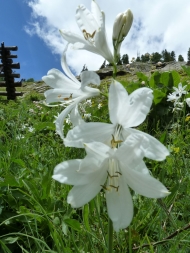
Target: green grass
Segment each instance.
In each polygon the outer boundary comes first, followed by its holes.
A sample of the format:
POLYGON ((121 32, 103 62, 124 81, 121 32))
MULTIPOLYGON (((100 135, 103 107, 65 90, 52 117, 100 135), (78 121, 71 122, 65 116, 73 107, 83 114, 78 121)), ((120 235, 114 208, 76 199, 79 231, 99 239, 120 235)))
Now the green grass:
MULTIPOLYGON (((8 101, 0 98, 0 252, 14 253, 25 252, 35 253, 40 252, 62 253, 78 252, 91 253, 106 252, 106 248, 108 220, 105 200, 103 191, 93 200, 82 208, 73 209, 66 203, 67 195, 72 186, 62 185, 54 181, 51 177, 55 166, 65 160, 82 158, 86 155, 83 149, 65 148, 59 136, 55 134, 54 117, 64 109, 60 107, 49 108, 40 103, 44 98, 42 94, 32 91, 27 95, 14 101, 8 101)), ((134 205, 134 217, 130 226, 131 240, 129 237, 129 228, 122 230, 118 234, 114 233, 114 252, 127 253, 129 240, 131 241, 132 252, 183 253, 190 253, 190 229, 183 229, 189 224, 190 216, 190 152, 190 121, 185 121, 189 108, 177 114, 172 113, 169 107, 171 103, 166 102, 166 93, 166 87, 157 87, 153 89, 163 93, 161 101, 155 100, 151 111, 146 121, 138 128, 154 136, 170 149, 171 154, 164 162, 158 162, 146 159, 146 163, 154 177, 158 179, 170 190, 171 194, 166 198, 159 200, 145 198, 132 192, 134 205)), ((103 96, 92 100, 92 107, 86 107, 86 112, 92 114, 91 121, 109 122, 107 102, 103 96), (103 104, 101 108, 96 107, 99 103, 103 104)), ((141 86, 142 76, 136 81, 130 81, 123 77, 118 78, 129 92, 141 86)), ((106 91, 106 86, 111 82, 106 79, 102 82, 100 90, 106 91)), ((188 76, 178 76, 184 83, 190 80, 188 76)), ((64 130, 67 132, 70 127, 67 123, 64 130)), ((151 80, 147 79, 147 86, 151 86, 151 80)), ((161 76, 164 84, 164 76, 161 76)))

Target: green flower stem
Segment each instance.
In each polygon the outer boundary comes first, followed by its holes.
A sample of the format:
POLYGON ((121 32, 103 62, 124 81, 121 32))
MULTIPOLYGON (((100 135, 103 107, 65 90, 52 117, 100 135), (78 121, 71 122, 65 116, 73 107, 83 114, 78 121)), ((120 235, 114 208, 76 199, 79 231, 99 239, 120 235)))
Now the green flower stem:
POLYGON ((97 200, 98 196, 97 196, 95 200, 94 198, 94 202, 96 210, 99 223, 100 227, 101 227, 102 233, 104 239, 105 245, 107 248, 107 244, 106 237, 104 231, 104 230, 100 216, 100 214, 98 208, 97 200))
POLYGON ((106 97, 107 98, 108 98, 108 94, 107 94, 100 92, 100 94, 106 97))
POLYGON ((115 78, 117 74, 117 66, 114 62, 113 67, 113 77, 115 80, 115 78))
POLYGON ((113 226, 112 222, 110 218, 108 218, 108 253, 112 253, 113 251, 113 226))
POLYGON ((130 225, 128 230, 129 236, 129 253, 132 253, 132 246, 131 233, 131 229, 130 225))

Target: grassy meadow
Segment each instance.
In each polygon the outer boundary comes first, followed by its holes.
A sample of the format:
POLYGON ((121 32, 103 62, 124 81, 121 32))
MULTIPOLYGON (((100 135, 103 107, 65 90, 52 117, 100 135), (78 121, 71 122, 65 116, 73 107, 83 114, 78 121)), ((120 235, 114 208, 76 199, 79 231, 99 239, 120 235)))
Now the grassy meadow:
MULTIPOLYGON (((104 190, 94 199, 83 207, 76 209, 71 208, 66 201, 67 195, 72 186, 62 185, 51 178, 55 166, 62 161, 85 157, 85 149, 79 149, 64 147, 62 140, 55 132, 54 120, 56 115, 62 111, 64 107, 46 107, 43 103, 44 95, 28 89, 27 94, 14 101, 7 101, 4 97, 0 97, 0 253, 102 253, 107 251, 108 225, 108 218, 104 194, 104 190)), ((121 253, 133 252, 142 253, 190 253, 190 109, 183 99, 190 97, 190 93, 183 95, 181 110, 174 110, 173 103, 167 101, 167 95, 173 92, 173 87, 178 87, 178 84, 187 85, 186 90, 190 92, 190 68, 184 67, 180 73, 175 70, 163 73, 155 72, 149 77, 140 72, 136 74, 136 81, 129 81, 127 76, 115 78, 121 82, 129 93, 140 87, 146 86, 153 89, 154 99, 151 110, 144 123, 137 128, 152 135, 162 142, 169 149, 170 154, 165 161, 161 162, 145 159, 146 164, 153 176, 162 182, 172 194, 163 199, 149 199, 132 192, 134 207, 134 217, 131 226, 114 234, 114 253, 121 253)), ((80 105, 89 116, 84 118, 89 121, 109 122, 109 117, 106 98, 102 96, 91 99, 92 104, 84 103, 80 105)), ((109 87, 112 78, 107 78, 101 82, 100 90, 105 92, 109 87)), ((65 123, 65 134, 71 126, 68 118, 65 123)), ((20 90, 27 91, 27 85, 20 90)))

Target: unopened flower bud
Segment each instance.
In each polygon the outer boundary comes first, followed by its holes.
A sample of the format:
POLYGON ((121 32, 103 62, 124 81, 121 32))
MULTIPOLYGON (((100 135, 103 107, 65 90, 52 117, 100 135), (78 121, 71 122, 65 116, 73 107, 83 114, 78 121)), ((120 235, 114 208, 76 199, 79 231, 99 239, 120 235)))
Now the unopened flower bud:
POLYGON ((117 40, 122 29, 123 23, 123 13, 119 13, 116 17, 113 27, 113 33, 112 38, 113 40, 117 40))
POLYGON ((131 27, 133 20, 133 15, 130 9, 122 13, 119 13, 116 17, 113 28, 113 32, 112 39, 115 40, 119 40, 119 41, 124 39, 124 37, 126 37, 131 27))
POLYGON ((124 18, 123 20, 125 21, 122 32, 123 37, 126 37, 131 27, 133 20, 133 15, 130 9, 128 10, 124 13, 124 18))
POLYGON ((114 49, 114 57, 116 61, 117 61, 120 54, 120 50, 121 44, 124 39, 127 35, 131 27, 133 20, 133 15, 131 11, 132 10, 128 10, 122 13, 119 13, 116 17, 113 27, 113 33, 112 37, 114 49))

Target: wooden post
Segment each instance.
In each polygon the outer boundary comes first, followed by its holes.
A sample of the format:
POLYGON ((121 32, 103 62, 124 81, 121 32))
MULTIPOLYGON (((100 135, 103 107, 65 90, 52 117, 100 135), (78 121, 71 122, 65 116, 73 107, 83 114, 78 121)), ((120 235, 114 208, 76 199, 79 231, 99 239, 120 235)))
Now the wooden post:
POLYGON ((10 51, 17 51, 18 49, 18 47, 17 46, 7 47, 4 46, 4 41, 2 44, 1 42, 0 53, 1 64, 0 65, 0 77, 4 77, 4 80, 0 82, 0 87, 6 87, 6 92, 0 92, 0 95, 7 96, 8 101, 9 100, 13 100, 17 97, 15 96, 21 96, 24 94, 21 92, 16 92, 15 86, 16 87, 22 86, 22 82, 14 82, 14 78, 19 78, 20 76, 20 74, 13 73, 12 69, 20 69, 20 64, 18 63, 13 63, 12 57, 13 58, 17 58, 17 55, 11 55, 10 51))

